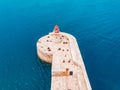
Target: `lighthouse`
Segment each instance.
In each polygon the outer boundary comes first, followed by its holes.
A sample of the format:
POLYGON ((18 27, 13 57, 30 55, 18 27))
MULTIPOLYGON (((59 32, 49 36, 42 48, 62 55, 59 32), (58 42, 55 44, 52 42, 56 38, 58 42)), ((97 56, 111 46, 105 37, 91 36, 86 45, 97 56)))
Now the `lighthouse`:
POLYGON ((54 31, 53 32, 58 34, 60 31, 59 30, 59 26, 57 25, 54 26, 54 31))

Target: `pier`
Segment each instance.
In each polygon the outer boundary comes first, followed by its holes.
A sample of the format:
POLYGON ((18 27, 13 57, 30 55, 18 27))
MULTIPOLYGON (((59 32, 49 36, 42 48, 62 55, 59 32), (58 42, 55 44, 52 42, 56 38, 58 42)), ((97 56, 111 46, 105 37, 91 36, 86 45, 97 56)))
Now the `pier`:
POLYGON ((52 65, 52 70, 51 75, 52 73, 51 82, 51 90, 92 90, 90 84, 88 77, 83 60, 76 40, 75 37, 67 33, 61 32, 60 31, 58 26, 56 25, 54 28, 53 32, 49 33, 49 34, 42 37, 38 40, 37 45, 37 54, 40 59, 48 63, 51 63, 52 65))

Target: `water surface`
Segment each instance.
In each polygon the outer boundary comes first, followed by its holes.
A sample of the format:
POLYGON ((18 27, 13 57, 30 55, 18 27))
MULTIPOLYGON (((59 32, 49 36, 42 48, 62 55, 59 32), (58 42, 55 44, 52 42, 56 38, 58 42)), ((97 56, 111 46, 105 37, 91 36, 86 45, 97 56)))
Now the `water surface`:
POLYGON ((36 43, 39 38, 47 34, 52 30, 54 25, 57 24, 60 26, 61 31, 69 33, 76 37, 85 63, 88 74, 93 90, 120 90, 120 71, 119 73, 120 67, 120 1, 118 0, 61 0, 1 0, 0 3, 0 90, 50 90, 51 80, 51 65, 43 63, 37 58, 36 51, 36 43))

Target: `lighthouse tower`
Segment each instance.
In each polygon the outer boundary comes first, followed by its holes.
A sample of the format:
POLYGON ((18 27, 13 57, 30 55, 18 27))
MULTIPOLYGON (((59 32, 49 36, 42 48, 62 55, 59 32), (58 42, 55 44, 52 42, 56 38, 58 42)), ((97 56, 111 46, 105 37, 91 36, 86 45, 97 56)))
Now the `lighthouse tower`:
POLYGON ((59 30, 59 26, 57 25, 55 25, 53 33, 54 32, 55 33, 59 33, 60 31, 59 30))

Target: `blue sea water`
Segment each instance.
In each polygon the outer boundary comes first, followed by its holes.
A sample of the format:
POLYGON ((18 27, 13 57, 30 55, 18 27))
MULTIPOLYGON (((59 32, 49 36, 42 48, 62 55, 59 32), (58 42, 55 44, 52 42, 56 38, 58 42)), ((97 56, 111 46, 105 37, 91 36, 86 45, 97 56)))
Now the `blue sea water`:
POLYGON ((44 63, 37 58, 36 49, 36 43, 39 38, 47 34, 53 30, 54 25, 59 24, 61 31, 69 33, 75 36, 77 39, 84 61, 91 84, 93 90, 120 90, 120 1, 118 0, 0 0, 0 90, 50 90, 51 80, 51 65, 44 63))

